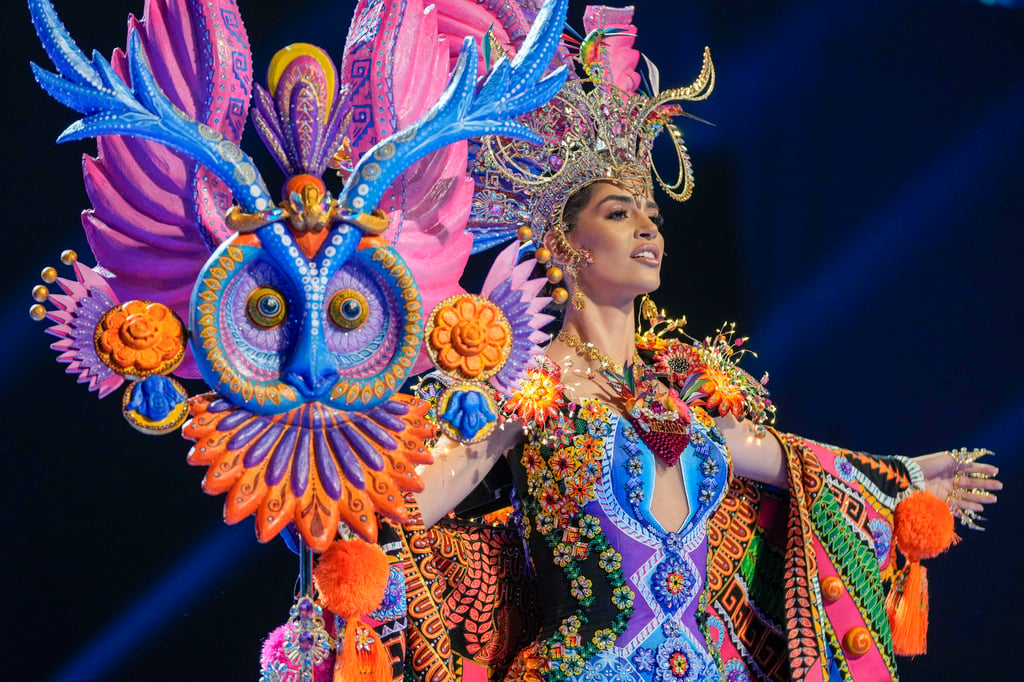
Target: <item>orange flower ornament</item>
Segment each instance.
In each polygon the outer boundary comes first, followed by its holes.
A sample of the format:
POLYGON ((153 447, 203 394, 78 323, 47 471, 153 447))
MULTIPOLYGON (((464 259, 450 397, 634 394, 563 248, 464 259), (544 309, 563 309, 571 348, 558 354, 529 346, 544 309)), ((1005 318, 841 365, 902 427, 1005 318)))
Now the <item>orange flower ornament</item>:
POLYGON ((172 310, 163 304, 138 300, 133 300, 112 308, 105 313, 96 328, 94 339, 97 353, 104 363, 120 375, 131 377, 144 377, 171 373, 184 358, 186 335, 182 322, 172 310))
POLYGON ((462 294, 447 299, 436 307, 427 324, 428 351, 433 361, 443 372, 456 379, 472 381, 484 381, 500 371, 508 357, 512 347, 512 331, 504 314, 496 304, 478 295, 462 294))

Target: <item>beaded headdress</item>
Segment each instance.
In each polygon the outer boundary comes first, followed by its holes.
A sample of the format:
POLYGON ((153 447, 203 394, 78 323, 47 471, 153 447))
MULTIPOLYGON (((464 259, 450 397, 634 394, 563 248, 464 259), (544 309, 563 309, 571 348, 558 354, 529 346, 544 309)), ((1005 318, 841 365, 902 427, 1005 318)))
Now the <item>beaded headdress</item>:
MULTIPOLYGON (((657 70, 648 62, 651 86, 649 95, 635 86, 641 80, 634 71, 624 78, 616 61, 610 38, 599 43, 592 57, 582 59, 586 76, 568 81, 559 94, 546 105, 520 119, 544 140, 540 146, 494 136, 483 139, 472 170, 477 187, 468 228, 474 235, 474 251, 480 251, 513 238, 524 225, 538 244, 547 229, 562 222, 562 211, 567 199, 578 189, 598 180, 612 180, 635 195, 650 196, 653 192, 652 175, 671 198, 682 202, 690 197, 693 186, 692 169, 681 131, 671 120, 685 114, 679 102, 705 100, 713 91, 715 76, 709 50, 705 48, 701 72, 689 86, 658 91, 657 70), (667 181, 655 166, 652 156, 653 142, 663 129, 668 132, 678 159, 678 173, 673 181, 667 181)), ((592 35, 602 28, 588 28, 592 35)))

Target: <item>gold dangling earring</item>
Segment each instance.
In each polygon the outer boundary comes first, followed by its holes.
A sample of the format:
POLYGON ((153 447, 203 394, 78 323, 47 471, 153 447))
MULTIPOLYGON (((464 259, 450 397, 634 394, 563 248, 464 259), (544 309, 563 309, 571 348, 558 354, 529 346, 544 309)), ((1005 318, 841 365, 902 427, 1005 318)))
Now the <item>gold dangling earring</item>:
POLYGON ((656 305, 648 294, 644 294, 641 300, 640 309, 641 316, 651 325, 658 315, 658 310, 656 305))
POLYGON ((573 293, 571 299, 571 304, 575 310, 583 310, 585 303, 585 297, 582 291, 579 281, 576 263, 571 261, 565 265, 566 271, 572 276, 573 288, 573 293))
POLYGON ((577 310, 582 310, 585 304, 585 300, 583 292, 579 289, 579 285, 577 284, 572 296, 572 306, 577 310))

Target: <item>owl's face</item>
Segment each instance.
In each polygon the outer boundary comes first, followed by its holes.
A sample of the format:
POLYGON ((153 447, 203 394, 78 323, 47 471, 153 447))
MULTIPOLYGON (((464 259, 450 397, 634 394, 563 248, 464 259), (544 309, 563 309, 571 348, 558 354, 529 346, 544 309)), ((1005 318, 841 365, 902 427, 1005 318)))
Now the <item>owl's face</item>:
POLYGON ((203 378, 220 394, 238 406, 260 414, 279 414, 313 401, 344 410, 364 410, 384 402, 401 385, 419 352, 422 324, 419 296, 408 269, 390 246, 360 244, 362 231, 342 222, 315 238, 308 233, 297 238, 285 223, 275 223, 247 235, 235 235, 214 252, 200 274, 192 296, 191 322, 193 351, 203 378))

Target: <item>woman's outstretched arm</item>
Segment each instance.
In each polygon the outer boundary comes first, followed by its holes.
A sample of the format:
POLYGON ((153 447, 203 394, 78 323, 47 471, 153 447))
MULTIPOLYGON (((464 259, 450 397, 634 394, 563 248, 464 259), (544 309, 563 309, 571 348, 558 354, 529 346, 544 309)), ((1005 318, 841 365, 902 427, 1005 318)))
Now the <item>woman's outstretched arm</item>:
MULTIPOLYGON (((999 469, 990 464, 973 461, 958 462, 954 452, 944 451, 915 457, 908 460, 921 469, 925 489, 951 504, 958 513, 974 519, 983 509, 983 505, 997 502, 995 492, 1002 489, 1003 484, 995 478, 999 469)), ((785 454, 779 441, 770 435, 758 439, 753 424, 748 420, 740 421, 731 416, 715 418, 716 426, 725 439, 733 462, 734 475, 783 488, 788 488, 785 454)))
POLYGON ((442 518, 465 498, 483 479, 500 456, 523 440, 523 430, 517 421, 511 421, 498 428, 484 441, 465 446, 442 436, 433 450, 434 463, 420 467, 418 471, 425 484, 424 491, 415 495, 425 527, 429 527, 442 518))

